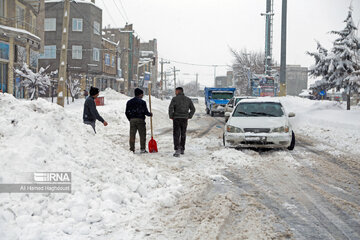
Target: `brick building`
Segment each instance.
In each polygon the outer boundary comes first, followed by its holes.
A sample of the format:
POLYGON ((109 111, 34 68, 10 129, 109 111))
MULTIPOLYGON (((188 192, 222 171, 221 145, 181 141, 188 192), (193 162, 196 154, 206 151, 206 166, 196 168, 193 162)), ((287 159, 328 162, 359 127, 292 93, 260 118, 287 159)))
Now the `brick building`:
POLYGON ((148 66, 150 67, 149 71, 151 75, 150 76, 150 81, 152 82, 153 90, 156 92, 158 90, 157 86, 158 72, 158 56, 157 43, 157 39, 154 39, 147 42, 141 42, 140 45, 140 56, 143 60, 144 61, 149 62, 150 60, 151 64, 148 66))
MULTIPOLYGON (((93 3, 89 2, 77 1, 79 2, 71 2, 70 7, 70 15, 67 62, 68 60, 68 73, 71 78, 80 80, 82 90, 87 89, 92 85, 97 85, 97 78, 101 77, 103 68, 102 59, 103 59, 102 30, 102 10, 93 3)), ((44 67, 49 66, 49 70, 53 71, 59 68, 61 42, 63 20, 64 2, 60 0, 58 1, 45 2, 45 13, 44 28, 45 34, 44 49, 44 53, 40 56, 39 65, 44 67)))
POLYGON ((121 74, 120 78, 124 79, 124 88, 123 90, 125 94, 133 95, 133 89, 138 86, 139 82, 138 73, 138 66, 140 55, 140 40, 135 34, 132 24, 128 24, 123 28, 105 28, 103 31, 103 36, 108 39, 114 42, 118 43, 118 54, 120 62, 121 74))
POLYGON ((25 62, 35 71, 38 69, 38 57, 42 48, 44 12, 44 0, 0 0, 0 89, 4 92, 10 93, 19 98, 27 97, 24 88, 20 86, 20 78, 15 76, 13 69, 18 68, 25 62))

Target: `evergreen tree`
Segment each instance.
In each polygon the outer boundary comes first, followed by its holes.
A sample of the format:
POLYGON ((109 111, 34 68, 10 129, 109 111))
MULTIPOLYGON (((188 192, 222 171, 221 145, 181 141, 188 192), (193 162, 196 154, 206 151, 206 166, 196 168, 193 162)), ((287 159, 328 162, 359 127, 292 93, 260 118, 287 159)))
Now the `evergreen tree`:
POLYGON ((317 42, 317 52, 307 52, 307 54, 313 57, 314 57, 315 63, 314 65, 309 68, 309 75, 318 78, 318 77, 322 77, 322 79, 315 82, 315 84, 311 85, 311 88, 318 91, 325 90, 331 88, 328 77, 328 71, 331 59, 331 52, 329 57, 328 50, 321 45, 320 42, 317 42))
POLYGON ((360 63, 359 59, 360 49, 360 41, 356 34, 357 27, 355 25, 353 21, 352 14, 352 8, 350 8, 347 17, 344 22, 346 23, 345 28, 341 31, 332 31, 331 33, 339 36, 334 42, 332 52, 334 55, 331 59, 328 76, 330 82, 332 86, 333 84, 338 90, 343 87, 346 91, 347 97, 347 109, 350 109, 350 91, 357 91, 360 86, 360 79, 358 73, 360 70, 360 63))
POLYGON ((344 29, 340 31, 333 31, 330 33, 337 35, 338 37, 333 43, 333 47, 330 52, 318 43, 317 52, 311 53, 307 53, 315 58, 315 65, 311 67, 309 72, 311 76, 318 77, 322 77, 322 79, 315 84, 314 88, 327 90, 335 87, 338 90, 345 88, 347 95, 347 109, 350 110, 350 95, 351 91, 358 91, 360 88, 360 40, 356 34, 357 28, 353 22, 352 13, 352 9, 350 6, 347 18, 345 20, 346 25, 344 29))

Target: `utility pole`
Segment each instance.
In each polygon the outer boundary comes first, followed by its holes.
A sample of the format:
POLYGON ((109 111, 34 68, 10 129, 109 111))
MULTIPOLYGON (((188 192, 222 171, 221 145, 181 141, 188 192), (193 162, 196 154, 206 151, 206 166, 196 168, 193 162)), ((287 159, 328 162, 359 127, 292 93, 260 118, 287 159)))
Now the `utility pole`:
POLYGON ((171 62, 165 61, 165 63, 162 57, 160 62, 161 66, 161 79, 160 84, 161 86, 161 90, 163 90, 163 74, 164 74, 163 70, 163 66, 164 64, 168 64, 171 62))
POLYGON ((198 75, 200 74, 196 73, 196 95, 197 97, 198 89, 198 75))
POLYGON ((273 0, 266 0, 266 13, 262 13, 261 16, 265 16, 266 18, 266 22, 265 33, 266 31, 265 38, 265 72, 266 76, 271 74, 272 62, 272 54, 273 34, 273 18, 274 14, 273 9, 273 0))
POLYGON ((178 69, 177 70, 175 66, 173 67, 174 79, 174 90, 175 90, 177 86, 176 85, 176 72, 177 72, 181 71, 178 69))
POLYGON ((281 35, 281 54, 280 73, 280 96, 286 96, 286 46, 287 18, 287 0, 282 0, 282 16, 281 35))
POLYGON ((61 45, 60 60, 59 73, 59 77, 57 93, 57 104, 63 107, 64 107, 64 100, 65 82, 67 78, 67 57, 68 41, 69 31, 68 26, 69 28, 70 7, 70 0, 64 0, 64 12, 63 19, 62 34, 61 45))
POLYGON ((216 87, 216 71, 217 65, 213 65, 214 69, 214 83, 216 87))

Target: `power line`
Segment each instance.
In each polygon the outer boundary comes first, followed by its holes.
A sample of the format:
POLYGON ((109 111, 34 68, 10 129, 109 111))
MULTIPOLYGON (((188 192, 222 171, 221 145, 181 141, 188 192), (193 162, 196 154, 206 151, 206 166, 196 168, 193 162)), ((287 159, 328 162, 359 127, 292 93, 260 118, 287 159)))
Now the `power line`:
POLYGON ((229 65, 225 65, 213 64, 203 64, 193 63, 185 62, 174 60, 164 58, 164 60, 165 60, 176 63, 186 65, 196 66, 205 67, 229 67, 229 65))
POLYGON ((127 22, 129 21, 125 18, 117 4, 115 0, 113 0, 114 3, 118 11, 125 22, 127 22))
POLYGON ((116 27, 116 22, 110 13, 110 12, 107 7, 104 0, 102 0, 105 10, 107 11, 115 27, 116 27))
POLYGON ((121 6, 125 15, 126 18, 129 22, 129 19, 125 9, 123 5, 122 0, 119 0, 121 6))

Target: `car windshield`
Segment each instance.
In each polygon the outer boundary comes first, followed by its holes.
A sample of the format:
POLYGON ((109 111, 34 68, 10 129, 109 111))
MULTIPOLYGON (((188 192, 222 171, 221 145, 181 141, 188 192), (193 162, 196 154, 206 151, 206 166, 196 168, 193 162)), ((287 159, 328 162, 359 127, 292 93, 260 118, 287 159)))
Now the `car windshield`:
POLYGON ((284 115, 284 113, 282 109, 282 105, 280 103, 272 102, 246 102, 242 103, 242 102, 237 105, 236 109, 233 114, 233 117, 264 117, 262 116, 271 117, 280 117, 284 115))
POLYGON ((212 99, 231 99, 233 97, 233 93, 229 92, 213 92, 212 95, 212 99))

